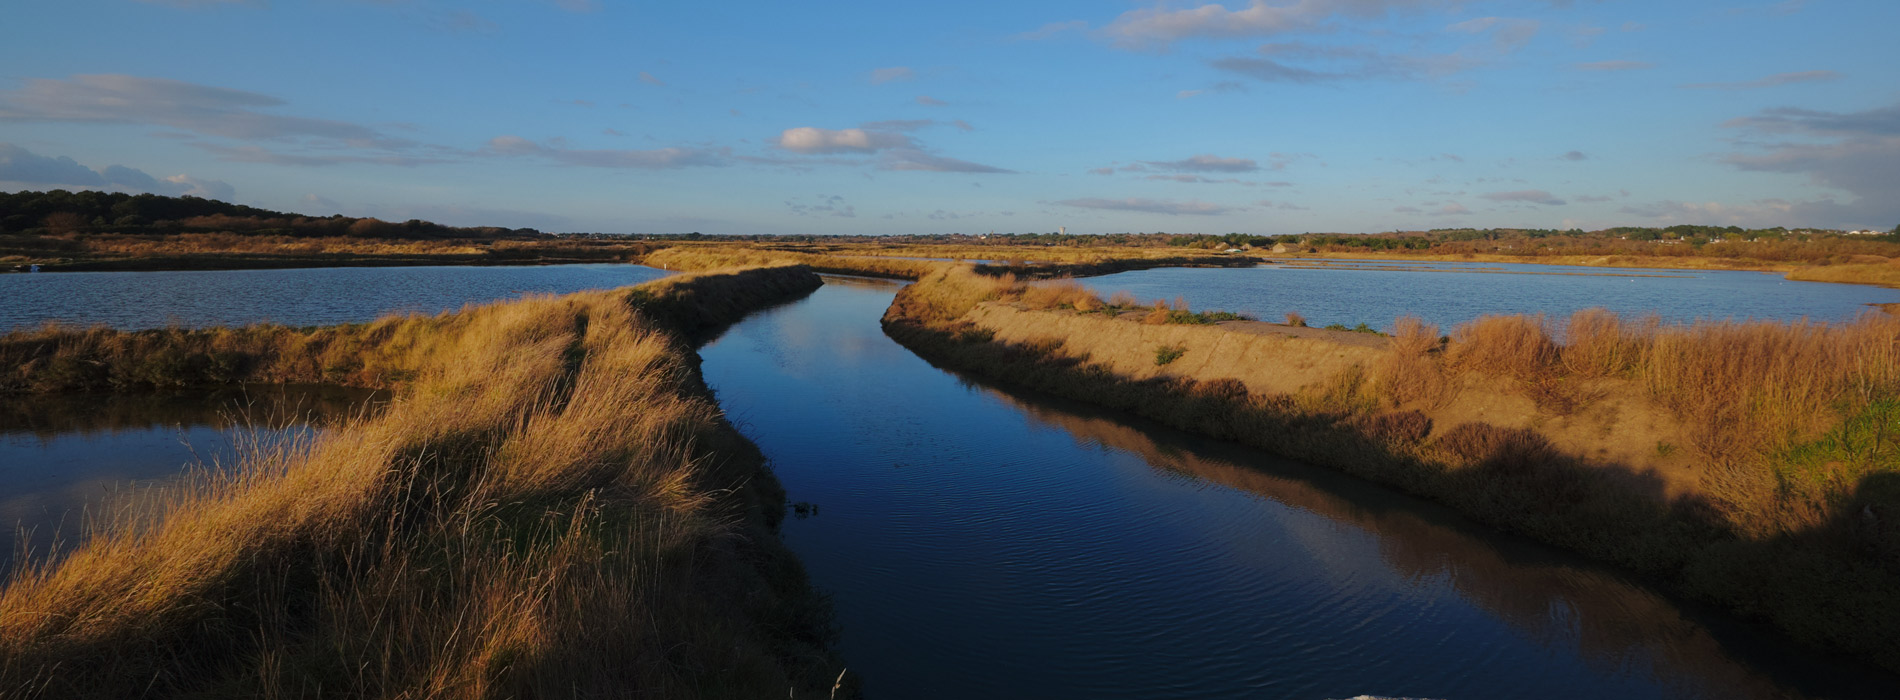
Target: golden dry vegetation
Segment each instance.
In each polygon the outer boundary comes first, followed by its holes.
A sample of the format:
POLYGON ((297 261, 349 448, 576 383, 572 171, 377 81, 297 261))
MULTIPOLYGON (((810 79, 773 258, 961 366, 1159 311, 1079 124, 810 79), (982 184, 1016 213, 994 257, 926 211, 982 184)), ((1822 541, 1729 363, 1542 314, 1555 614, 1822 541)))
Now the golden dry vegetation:
POLYGON ((151 354, 169 337, 187 357, 228 343, 254 355, 251 378, 277 378, 357 356, 350 380, 396 387, 398 397, 378 415, 357 418, 306 443, 257 447, 234 473, 205 474, 112 513, 100 530, 68 552, 16 572, 0 595, 0 694, 9 697, 517 697, 521 696, 822 697, 830 693, 839 669, 827 651, 827 613, 773 533, 783 500, 757 452, 726 423, 699 379, 689 339, 758 306, 811 290, 818 280, 803 268, 682 275, 637 288, 490 304, 439 316, 386 319, 352 329, 162 332, 159 337, 45 330, 6 339, 9 346, 52 343, 55 357, 151 354))

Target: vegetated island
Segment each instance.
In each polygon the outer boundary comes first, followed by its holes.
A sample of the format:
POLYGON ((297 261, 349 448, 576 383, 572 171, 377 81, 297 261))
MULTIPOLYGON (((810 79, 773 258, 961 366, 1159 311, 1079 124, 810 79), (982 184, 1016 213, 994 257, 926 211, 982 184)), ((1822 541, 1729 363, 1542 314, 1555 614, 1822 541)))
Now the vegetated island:
POLYGON ((252 382, 319 382, 392 390, 393 402, 307 442, 247 449, 234 473, 201 473, 112 510, 83 543, 19 567, 0 590, 0 695, 11 698, 140 697, 486 697, 827 698, 856 696, 856 686, 833 653, 829 607, 776 536, 785 498, 757 449, 726 421, 700 377, 695 346, 749 311, 802 296, 821 284, 804 266, 782 266, 680 275, 630 288, 499 302, 431 316, 391 316, 369 323, 311 328, 273 326, 137 331, 49 327, 0 335, 0 395, 98 389, 128 392, 252 382))
MULTIPOLYGON (((1100 298, 1079 285, 1053 278, 1078 272, 1061 264, 993 266, 933 262, 899 293, 883 319, 887 334, 934 363, 1008 384, 1132 412, 1181 428, 1343 471, 1444 503, 1492 527, 1530 536, 1639 574, 1669 591, 1718 604, 1810 644, 1900 669, 1900 316, 1872 312, 1844 323, 1721 322, 1676 326, 1624 319, 1602 310, 1583 311, 1562 322, 1562 343, 1542 317, 1492 316, 1461 325, 1447 336, 1415 319, 1399 319, 1396 333, 1309 328, 1294 314, 1284 323, 1265 323, 1173 303, 1100 298)), ((651 262, 675 269, 774 261, 778 251, 675 248, 654 253, 651 262)), ((836 257, 830 266, 890 275, 889 262, 872 257, 836 257)))
POLYGON ((45 192, 0 193, 0 271, 45 271, 262 269, 309 267, 440 265, 519 265, 637 261, 657 244, 623 237, 598 238, 551 235, 534 230, 493 227, 452 227, 419 220, 396 222, 342 216, 310 217, 193 197, 56 190, 45 192))

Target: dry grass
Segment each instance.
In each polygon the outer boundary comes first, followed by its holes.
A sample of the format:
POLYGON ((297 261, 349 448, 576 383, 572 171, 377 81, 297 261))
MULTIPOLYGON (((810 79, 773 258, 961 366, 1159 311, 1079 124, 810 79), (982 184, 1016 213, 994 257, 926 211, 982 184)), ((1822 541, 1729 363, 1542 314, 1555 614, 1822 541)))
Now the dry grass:
POLYGON ((729 276, 670 281, 656 293, 598 292, 481 306, 440 317, 390 320, 383 339, 408 348, 388 355, 415 358, 414 374, 384 413, 335 429, 309 445, 252 453, 234 475, 199 477, 169 492, 156 508, 120 512, 109 527, 58 561, 20 571, 0 595, 0 695, 11 697, 241 696, 472 697, 632 694, 659 697, 764 697, 791 689, 818 697, 835 667, 795 629, 761 629, 763 619, 797 626, 796 586, 767 575, 789 556, 759 542, 778 511, 759 490, 760 466, 705 395, 682 340, 635 309, 749 282, 729 276))
POLYGON ((820 272, 906 279, 917 279, 948 263, 918 260, 828 255, 759 247, 701 245, 672 247, 652 253, 644 259, 646 265, 670 270, 697 271, 726 268, 782 264, 802 264, 820 272))

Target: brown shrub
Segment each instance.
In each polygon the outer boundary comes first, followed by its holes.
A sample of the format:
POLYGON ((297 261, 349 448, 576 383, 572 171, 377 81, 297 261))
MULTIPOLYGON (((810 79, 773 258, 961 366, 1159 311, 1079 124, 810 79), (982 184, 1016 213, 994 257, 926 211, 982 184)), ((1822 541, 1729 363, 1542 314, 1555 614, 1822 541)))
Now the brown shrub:
POLYGON ((1285 315, 1285 325, 1296 327, 1305 327, 1308 325, 1305 317, 1297 312, 1290 312, 1285 315))
POLYGON ((1520 428, 1504 428, 1484 423, 1473 422, 1458 425, 1439 437, 1435 442, 1436 448, 1472 466, 1522 473, 1551 462, 1556 456, 1556 451, 1544 437, 1533 430, 1520 428))
POLYGON ((1543 315, 1509 316, 1486 315, 1458 326, 1453 333, 1452 360, 1458 368, 1528 380, 1536 380, 1549 374, 1559 358, 1558 347, 1545 329, 1543 315))
POLYGON ((1128 292, 1124 290, 1117 291, 1111 295, 1108 301, 1109 305, 1121 308, 1131 308, 1139 305, 1138 299, 1128 292))
POLYGON ((1653 335, 1660 322, 1653 314, 1634 324, 1626 324, 1614 313, 1602 308, 1591 308, 1575 312, 1566 323, 1561 358, 1563 368, 1574 376, 1592 378, 1622 375, 1640 365, 1646 340, 1653 335))
POLYGON ((1431 419, 1420 411, 1399 411, 1363 416, 1355 420, 1355 427, 1370 437, 1390 443, 1405 444, 1415 444, 1423 441, 1430 433, 1433 423, 1431 419))
POLYGON ((1091 291, 1072 279, 1064 278, 1049 282, 1024 286, 1020 293, 1020 301, 1030 309, 1049 309, 1070 306, 1080 309, 1085 303, 1094 307, 1099 307, 1101 302, 1091 291))
POLYGON ((1441 362, 1433 351, 1440 347, 1438 327, 1411 316, 1398 318, 1389 348, 1390 352, 1379 368, 1386 397, 1393 407, 1417 402, 1429 408, 1441 406, 1451 398, 1452 380, 1447 377, 1441 362))

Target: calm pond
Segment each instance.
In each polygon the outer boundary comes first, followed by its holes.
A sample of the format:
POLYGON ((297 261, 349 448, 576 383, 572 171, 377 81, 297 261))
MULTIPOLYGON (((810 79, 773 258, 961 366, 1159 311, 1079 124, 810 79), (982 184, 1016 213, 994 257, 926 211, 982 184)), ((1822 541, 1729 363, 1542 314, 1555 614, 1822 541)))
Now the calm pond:
POLYGON ((155 395, 87 395, 8 397, 0 409, 0 531, 8 535, 7 545, 0 553, 0 580, 5 577, 22 544, 42 556, 57 537, 65 546, 74 543, 87 516, 124 504, 142 487, 169 482, 190 468, 227 469, 234 466, 242 445, 306 438, 335 421, 372 408, 388 398, 386 393, 329 386, 254 385, 226 390, 155 395))
POLYGON ((59 320, 84 325, 101 324, 127 330, 171 326, 196 327, 245 324, 267 321, 294 326, 363 322, 389 313, 433 313, 533 293, 558 294, 631 285, 656 279, 672 273, 647 266, 624 264, 504 267, 451 266, 334 268, 216 271, 105 272, 0 274, 0 332, 59 320))
POLYGON ((1484 314, 1543 314, 1556 322, 1581 309, 1599 306, 1629 316, 1656 313, 1665 321, 1682 322, 1706 319, 1846 320, 1871 310, 1866 304, 1900 302, 1900 289, 1789 281, 1779 274, 1758 272, 1598 268, 1550 265, 1327 260, 1325 265, 1274 263, 1251 268, 1158 268, 1080 279, 1081 283, 1105 296, 1125 290, 1144 303, 1184 296, 1195 310, 1231 310, 1278 323, 1289 312, 1299 312, 1311 326, 1364 324, 1389 332, 1396 317, 1410 313, 1446 330, 1484 314))
POLYGON ((1345 698, 1362 694, 1438 698, 1671 698, 1892 697, 1894 678, 1823 660, 1719 616, 1686 608, 1600 568, 1518 539, 1487 533, 1436 507, 1359 481, 1094 410, 991 388, 935 368, 884 336, 877 322, 897 287, 889 283, 832 278, 806 300, 756 314, 702 350, 704 374, 735 423, 764 450, 792 500, 810 505, 785 523, 783 535, 836 606, 844 656, 872 698, 1345 698))

